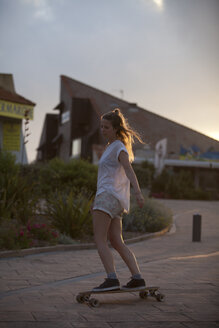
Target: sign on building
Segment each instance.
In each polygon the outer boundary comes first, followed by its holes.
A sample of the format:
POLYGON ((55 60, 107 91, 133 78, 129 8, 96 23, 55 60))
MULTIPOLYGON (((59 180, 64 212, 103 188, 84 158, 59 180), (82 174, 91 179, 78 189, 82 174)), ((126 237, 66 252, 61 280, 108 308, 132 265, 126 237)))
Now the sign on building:
POLYGON ((13 117, 11 118, 23 119, 25 118, 25 114, 28 110, 28 118, 32 120, 33 120, 33 106, 29 105, 20 104, 2 100, 0 100, 0 116, 13 117))
POLYGON ((61 123, 63 124, 69 121, 70 119, 70 111, 66 111, 68 112, 64 112, 61 116, 61 123))
POLYGON ((10 151, 20 151, 20 147, 21 131, 21 123, 9 123, 4 122, 3 125, 3 150, 10 151))

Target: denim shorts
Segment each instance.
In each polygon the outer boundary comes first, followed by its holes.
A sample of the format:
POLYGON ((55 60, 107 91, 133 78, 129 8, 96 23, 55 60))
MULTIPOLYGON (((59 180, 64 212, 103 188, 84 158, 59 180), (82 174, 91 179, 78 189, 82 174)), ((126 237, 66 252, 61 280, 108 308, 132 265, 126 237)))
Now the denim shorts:
POLYGON ((94 200, 93 206, 93 210, 98 210, 102 211, 106 213, 113 219, 113 218, 117 218, 122 219, 122 215, 124 211, 118 199, 107 191, 104 191, 96 196, 94 200))

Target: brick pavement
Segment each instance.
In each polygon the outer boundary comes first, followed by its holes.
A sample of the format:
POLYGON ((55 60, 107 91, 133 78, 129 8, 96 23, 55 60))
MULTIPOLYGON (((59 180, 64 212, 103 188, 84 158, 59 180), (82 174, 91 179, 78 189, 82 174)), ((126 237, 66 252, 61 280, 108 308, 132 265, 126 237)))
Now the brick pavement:
MULTIPOLYGON (((171 208, 176 219, 176 231, 160 237, 129 245, 137 257, 144 277, 148 285, 159 285, 166 296, 165 302, 160 303, 152 298, 142 300, 134 293, 99 295, 98 298, 102 303, 100 308, 92 308, 84 304, 80 304, 75 301, 75 297, 79 291, 87 290, 100 283, 105 276, 96 250, 88 250, 47 253, 22 257, 0 259, 0 328, 57 328, 74 327, 139 328, 143 327, 158 328, 198 328, 208 328, 219 327, 218 303, 218 274, 219 244, 218 240, 219 224, 219 202, 180 201, 164 200, 165 204, 171 208), (192 215, 199 212, 202 216, 202 242, 192 242, 192 215)), ((125 283, 131 275, 116 253, 115 260, 121 283, 125 283)))

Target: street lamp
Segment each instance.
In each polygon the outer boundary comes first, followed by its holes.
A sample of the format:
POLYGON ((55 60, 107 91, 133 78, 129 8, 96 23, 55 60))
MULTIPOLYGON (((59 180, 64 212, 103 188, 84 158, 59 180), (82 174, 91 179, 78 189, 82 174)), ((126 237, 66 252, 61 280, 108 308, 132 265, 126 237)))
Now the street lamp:
POLYGON ((27 140, 28 136, 32 133, 29 132, 29 115, 30 109, 26 109, 24 113, 25 122, 24 123, 25 128, 24 129, 24 134, 22 146, 22 155, 21 162, 23 165, 24 157, 24 150, 25 144, 29 143, 28 142, 28 138, 27 140))

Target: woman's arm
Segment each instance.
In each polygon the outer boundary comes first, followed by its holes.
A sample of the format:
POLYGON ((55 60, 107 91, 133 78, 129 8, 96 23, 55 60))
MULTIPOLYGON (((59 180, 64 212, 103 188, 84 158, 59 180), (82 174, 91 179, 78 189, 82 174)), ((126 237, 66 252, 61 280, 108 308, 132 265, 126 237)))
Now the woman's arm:
POLYGON ((143 207, 144 203, 144 198, 141 192, 137 178, 130 162, 129 161, 128 155, 125 151, 121 151, 119 155, 119 160, 125 171, 126 175, 130 181, 135 193, 137 204, 138 202, 139 207, 143 207))

